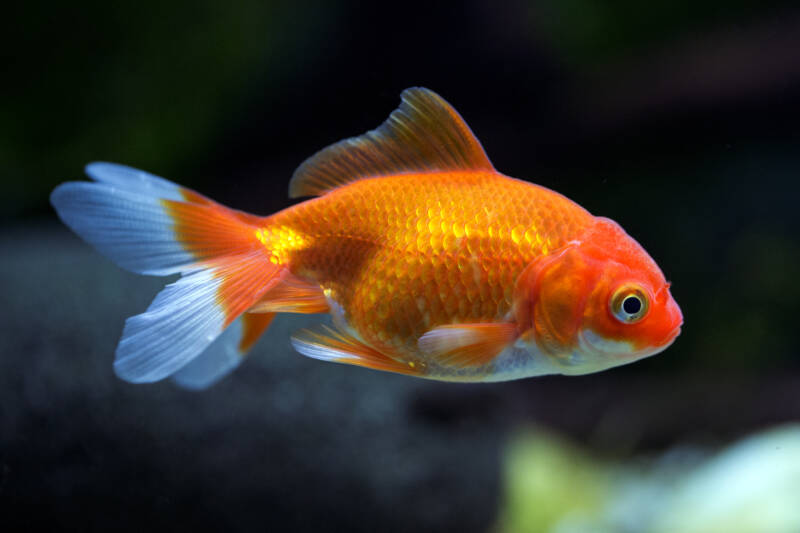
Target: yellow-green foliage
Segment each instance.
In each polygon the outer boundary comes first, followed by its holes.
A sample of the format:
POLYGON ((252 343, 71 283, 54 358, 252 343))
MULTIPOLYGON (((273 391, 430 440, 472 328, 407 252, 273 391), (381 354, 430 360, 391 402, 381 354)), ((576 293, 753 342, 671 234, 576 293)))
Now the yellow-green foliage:
POLYGON ((499 522, 499 530, 505 533, 526 533, 547 531, 567 515, 589 519, 601 512, 607 498, 605 488, 609 481, 608 469, 602 463, 594 462, 577 448, 563 440, 545 432, 528 429, 514 436, 510 442, 505 463, 505 484, 506 498, 499 522))
POLYGON ((800 533, 800 425, 789 425, 753 435, 708 458, 688 448, 678 448, 646 462, 616 463, 594 459, 564 441, 546 433, 527 429, 512 437, 507 452, 505 466, 505 498, 498 522, 498 532, 506 533, 800 533))

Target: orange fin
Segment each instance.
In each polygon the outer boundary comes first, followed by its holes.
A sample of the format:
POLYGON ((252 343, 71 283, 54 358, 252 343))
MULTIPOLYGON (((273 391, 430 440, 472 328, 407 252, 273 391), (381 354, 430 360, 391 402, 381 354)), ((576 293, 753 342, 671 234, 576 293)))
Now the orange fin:
POLYGON ((480 366, 488 363, 518 337, 516 324, 510 323, 477 323, 440 326, 425 333, 418 342, 421 351, 433 357, 442 365, 451 365, 459 367, 480 366))
POLYGON ((154 382, 173 375, 178 382, 197 388, 208 386, 234 368, 246 350, 268 326, 269 317, 245 318, 241 316, 288 274, 288 266, 275 264, 258 234, 268 220, 225 207, 195 192, 152 174, 121 165, 100 162, 87 165, 86 172, 95 181, 64 183, 52 191, 51 200, 59 215, 73 230, 121 266, 135 272, 151 275, 182 274, 158 294, 146 311, 127 320, 116 353, 114 368, 118 376, 130 382, 154 382))
POLYGON ((243 358, 246 354, 268 328, 275 316, 275 313, 260 313, 258 314, 246 313, 242 315, 243 326, 242 333, 238 346, 238 350, 243 358))
POLYGON ((300 313, 329 313, 329 307, 323 291, 318 284, 307 281, 288 273, 278 284, 267 292, 248 312, 253 313, 273 313, 277 312, 300 313))
POLYGON ((399 361, 387 355, 351 336, 322 325, 322 331, 302 330, 292 336, 291 341, 294 348, 303 355, 316 359, 354 365, 379 370, 410 375, 420 375, 423 368, 421 365, 399 361))
POLYGON ((324 149, 305 161, 295 172, 289 184, 289 197, 294 198, 305 196, 318 196, 343 185, 365 178, 397 174, 460 170, 465 171, 494 170, 480 143, 455 109, 436 93, 425 88, 415 87, 403 91, 401 104, 381 126, 360 136, 341 141, 324 149))

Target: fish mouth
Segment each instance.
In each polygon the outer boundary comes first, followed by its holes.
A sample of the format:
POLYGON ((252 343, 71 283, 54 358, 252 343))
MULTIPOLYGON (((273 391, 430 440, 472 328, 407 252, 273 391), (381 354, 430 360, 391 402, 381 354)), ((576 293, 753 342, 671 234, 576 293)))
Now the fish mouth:
POLYGON ((672 344, 680 334, 682 331, 682 323, 674 328, 662 341, 658 343, 658 346, 663 346, 663 348, 666 348, 672 344))
POLYGON ((644 349, 635 351, 631 354, 636 359, 652 356, 665 350, 673 344, 682 331, 682 322, 671 331, 662 339, 651 346, 644 349))
POLYGON ((665 348, 670 345, 681 332, 683 324, 683 315, 676 301, 670 297, 670 300, 667 307, 668 311, 668 315, 671 322, 672 328, 670 331, 659 344, 664 345, 665 348))

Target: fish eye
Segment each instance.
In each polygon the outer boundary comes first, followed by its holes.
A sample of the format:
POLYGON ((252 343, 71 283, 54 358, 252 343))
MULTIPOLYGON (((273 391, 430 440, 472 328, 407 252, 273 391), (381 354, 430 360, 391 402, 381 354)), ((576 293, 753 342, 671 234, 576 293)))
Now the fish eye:
POLYGON ((626 314, 633 315, 639 313, 642 307, 642 303, 638 296, 634 295, 629 295, 623 300, 622 305, 622 309, 626 314))
POLYGON ((649 306, 649 300, 645 292, 642 288, 636 286, 626 285, 617 290, 612 297, 610 303, 611 311, 615 318, 621 322, 628 324, 637 322, 643 318, 647 313, 649 306))

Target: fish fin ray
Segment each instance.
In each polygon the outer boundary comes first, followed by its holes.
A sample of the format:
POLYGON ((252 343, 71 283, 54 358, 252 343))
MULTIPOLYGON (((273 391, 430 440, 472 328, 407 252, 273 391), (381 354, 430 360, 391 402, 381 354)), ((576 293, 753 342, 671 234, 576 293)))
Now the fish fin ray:
POLYGON ((129 166, 106 162, 92 162, 85 166, 85 171, 94 181, 116 187, 122 190, 139 194, 144 196, 183 201, 182 187, 161 177, 129 166))
MULTIPOLYGON (((245 311, 265 292, 279 275, 279 268, 255 255, 230 257, 217 261, 214 266, 186 274, 160 292, 146 311, 127 320, 115 355, 114 370, 120 378, 134 383, 158 381, 176 373, 198 357, 245 311)), ((244 321, 236 327, 242 331, 230 339, 241 352, 246 352, 258 336, 248 329, 249 325, 244 321)), ((220 356, 207 355, 211 361, 220 356)), ((262 333, 267 324, 259 324, 262 333)), ((222 343, 219 347, 226 349, 227 343, 222 343)))
POLYGON ((420 87, 403 90, 400 105, 381 126, 360 136, 346 139, 327 147, 305 161, 295 172, 289 184, 289 194, 291 198, 322 195, 336 188, 364 178, 409 173, 456 171, 495 171, 478 140, 456 110, 435 92, 420 87))
POLYGON ((307 281, 292 274, 287 274, 282 280, 266 293, 262 297, 249 311, 253 313, 277 312, 300 313, 308 314, 315 313, 328 313, 330 309, 322 288, 316 283, 307 281))
POLYGON ((425 333, 418 341, 418 346, 422 352, 432 357, 440 364, 444 366, 469 367, 478 367, 487 364, 516 339, 518 335, 516 325, 512 323, 478 323, 440 326, 425 333))
POLYGON ((296 351, 308 357, 320 360, 355 365, 372 369, 410 375, 419 375, 422 367, 398 360, 372 347, 350 335, 322 325, 318 330, 303 329, 292 335, 291 342, 296 351))
POLYGON ((162 204, 159 197, 143 195, 105 183, 77 182, 68 182, 58 186, 51 195, 51 201, 62 221, 76 233, 101 253, 126 270, 148 275, 167 275, 190 269, 196 264, 196 258, 181 245, 174 232, 173 221, 162 204))
POLYGON ((151 382, 170 376, 187 366, 207 349, 212 350, 198 364, 194 382, 201 383, 200 374, 209 383, 224 374, 231 361, 223 352, 229 348, 244 354, 268 325, 271 316, 243 317, 226 338, 213 346, 214 341, 269 290, 289 274, 288 267, 276 264, 258 235, 267 223, 266 219, 225 207, 196 192, 149 173, 113 163, 90 163, 85 170, 94 182, 74 182, 62 184, 52 192, 51 201, 62 220, 80 236, 122 267, 138 273, 156 275, 181 274, 181 278, 162 289, 146 311, 127 320, 116 353, 114 368, 120 378, 133 382, 151 382))
POLYGON ((101 253, 125 269, 145 275, 165 275, 196 270, 202 261, 225 254, 242 253, 258 248, 261 244, 255 237, 255 231, 262 219, 220 205, 191 190, 149 173, 122 165, 97 162, 87 165, 86 172, 95 182, 67 182, 56 187, 50 197, 53 206, 64 223, 101 253))
POLYGON ((275 315, 274 313, 265 313, 255 314, 245 313, 238 318, 205 349, 202 353, 172 375, 171 379, 180 386, 187 389, 196 390, 206 389, 216 383, 236 369, 243 361, 252 347, 269 326, 275 315))

